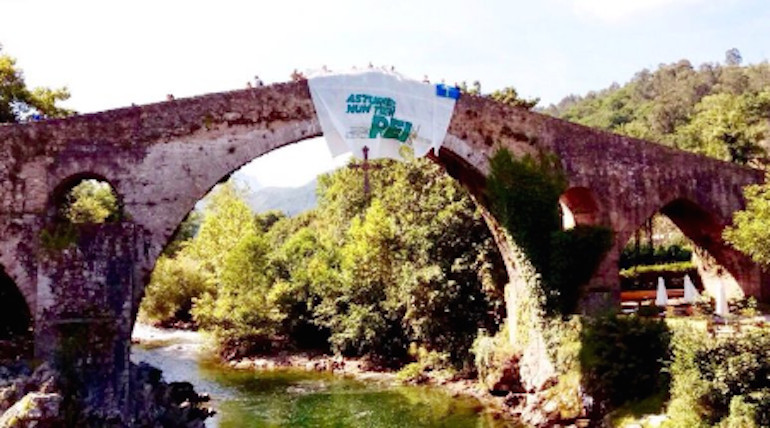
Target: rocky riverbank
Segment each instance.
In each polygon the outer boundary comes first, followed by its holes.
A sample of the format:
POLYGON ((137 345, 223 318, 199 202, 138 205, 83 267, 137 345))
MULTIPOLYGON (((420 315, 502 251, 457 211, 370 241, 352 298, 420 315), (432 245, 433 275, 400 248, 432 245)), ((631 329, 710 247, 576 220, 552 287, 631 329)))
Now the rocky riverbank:
POLYGON ((146 364, 132 365, 131 372, 134 387, 132 396, 130 421, 123 421, 119 414, 102 409, 90 408, 87 403, 72 403, 61 391, 61 374, 45 362, 33 368, 31 363, 18 361, 0 365, 0 427, 34 427, 39 428, 69 426, 108 426, 164 427, 203 428, 205 419, 212 413, 201 404, 208 401, 208 397, 197 394, 189 383, 183 382, 166 383, 162 380, 160 370, 146 364))

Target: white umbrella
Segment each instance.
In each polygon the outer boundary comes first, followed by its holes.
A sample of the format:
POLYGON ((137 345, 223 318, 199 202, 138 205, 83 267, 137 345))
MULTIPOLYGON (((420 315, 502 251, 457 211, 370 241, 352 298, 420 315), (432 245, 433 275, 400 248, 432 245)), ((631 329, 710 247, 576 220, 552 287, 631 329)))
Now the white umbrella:
POLYGON ((658 280, 657 290, 655 302, 655 305, 661 307, 666 307, 668 302, 667 292, 665 286, 664 279, 661 277, 659 277, 658 280))
POLYGON ((699 300, 700 296, 689 276, 690 275, 686 275, 684 279, 684 301, 687 303, 692 304, 699 300))
POLYGON ((724 283, 720 281, 718 294, 717 295, 715 313, 716 314, 723 318, 729 315, 729 310, 724 283))

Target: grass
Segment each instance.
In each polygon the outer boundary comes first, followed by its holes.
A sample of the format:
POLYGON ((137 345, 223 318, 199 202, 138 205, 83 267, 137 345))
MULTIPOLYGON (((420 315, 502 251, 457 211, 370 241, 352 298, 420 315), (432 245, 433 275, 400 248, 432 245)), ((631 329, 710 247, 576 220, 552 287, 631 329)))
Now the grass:
POLYGON ((630 425, 641 425, 642 427, 653 426, 646 423, 644 419, 648 416, 664 414, 669 391, 660 391, 640 401, 632 402, 627 403, 610 413, 608 416, 611 426, 616 427, 624 427, 630 425))

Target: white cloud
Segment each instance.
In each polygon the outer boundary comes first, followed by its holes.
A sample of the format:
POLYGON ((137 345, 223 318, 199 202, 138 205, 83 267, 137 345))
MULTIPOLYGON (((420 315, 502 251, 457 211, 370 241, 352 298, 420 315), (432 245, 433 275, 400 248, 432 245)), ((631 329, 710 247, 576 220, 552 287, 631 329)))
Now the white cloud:
POLYGON ((609 23, 617 23, 626 22, 631 19, 667 8, 693 4, 701 2, 703 0, 572 0, 573 8, 577 15, 584 17, 596 19, 609 23))

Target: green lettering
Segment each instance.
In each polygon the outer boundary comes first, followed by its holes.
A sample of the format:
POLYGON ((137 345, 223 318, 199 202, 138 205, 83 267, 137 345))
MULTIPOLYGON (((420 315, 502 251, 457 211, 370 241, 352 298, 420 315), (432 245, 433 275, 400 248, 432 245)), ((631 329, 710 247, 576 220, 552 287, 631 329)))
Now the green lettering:
POLYGON ((398 139, 401 143, 406 142, 410 135, 412 127, 412 123, 405 120, 404 125, 404 129, 398 139))
POLYGON ((370 105, 352 104, 348 104, 347 109, 347 113, 349 114, 353 114, 368 113, 372 110, 370 105))
POLYGON ((392 118, 389 126, 385 132, 382 138, 397 139, 400 137, 402 127, 404 122, 398 119, 392 118))
POLYGON ((372 124, 370 129, 369 138, 376 138, 388 128, 389 123, 387 118, 379 115, 374 115, 372 120, 372 124))
POLYGON ((352 103, 356 102, 355 99, 355 95, 351 93, 347 99, 346 102, 348 103, 352 103))

